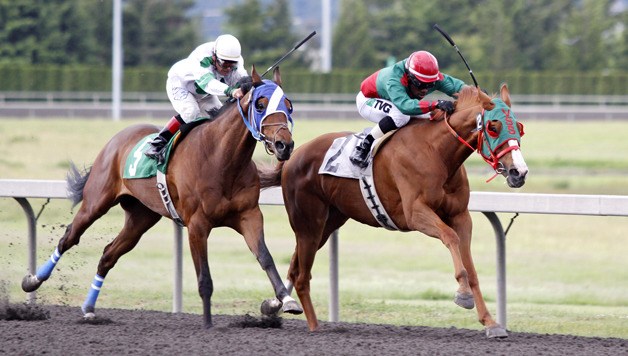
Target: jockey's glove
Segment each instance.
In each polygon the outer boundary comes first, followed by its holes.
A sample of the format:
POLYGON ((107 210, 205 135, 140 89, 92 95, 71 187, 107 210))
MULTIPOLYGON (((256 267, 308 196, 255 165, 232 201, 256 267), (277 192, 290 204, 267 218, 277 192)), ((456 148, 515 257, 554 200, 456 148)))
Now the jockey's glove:
POLYGON ((449 115, 453 113, 455 108, 453 103, 452 101, 442 100, 438 100, 434 108, 437 109, 441 110, 445 112, 449 115))
POLYGON ((231 98, 233 97, 233 93, 237 88, 237 86, 229 86, 224 90, 224 94, 229 97, 231 98))

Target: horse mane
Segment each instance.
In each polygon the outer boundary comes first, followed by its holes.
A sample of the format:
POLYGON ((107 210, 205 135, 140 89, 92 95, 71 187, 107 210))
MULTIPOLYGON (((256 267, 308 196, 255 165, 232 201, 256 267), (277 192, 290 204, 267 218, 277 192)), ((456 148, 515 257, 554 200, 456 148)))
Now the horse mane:
POLYGON ((477 105, 478 101, 477 88, 470 86, 464 86, 458 94, 457 102, 456 106, 458 110, 464 108, 468 107, 472 105, 477 105))
POLYGON ((456 102, 456 110, 458 111, 469 107, 476 106, 479 104, 482 105, 484 101, 489 102, 496 95, 490 96, 484 92, 479 92, 480 89, 473 86, 464 86, 458 94, 456 102))

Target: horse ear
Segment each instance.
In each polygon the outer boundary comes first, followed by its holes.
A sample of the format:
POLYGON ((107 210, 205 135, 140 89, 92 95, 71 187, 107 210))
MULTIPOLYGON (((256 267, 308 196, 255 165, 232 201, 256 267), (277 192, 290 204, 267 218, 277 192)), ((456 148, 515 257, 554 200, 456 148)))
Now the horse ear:
POLYGON ((506 83, 503 83, 500 88, 500 94, 502 101, 504 101, 508 107, 511 107, 511 101, 509 91, 506 83))
POLYGON ((251 74, 252 79, 254 84, 257 83, 261 83, 262 81, 261 77, 259 75, 256 70, 255 65, 252 65, 251 74))
POLYGON ((478 87, 478 96, 480 100, 480 102, 486 102, 491 100, 490 96, 488 94, 485 90, 478 87))
POLYGON ((477 93, 478 95, 479 100, 485 110, 492 110, 495 106, 488 94, 483 90, 478 87, 477 93))
POLYGON ((273 71, 274 82, 280 87, 282 86, 281 78, 280 73, 278 65, 273 71))

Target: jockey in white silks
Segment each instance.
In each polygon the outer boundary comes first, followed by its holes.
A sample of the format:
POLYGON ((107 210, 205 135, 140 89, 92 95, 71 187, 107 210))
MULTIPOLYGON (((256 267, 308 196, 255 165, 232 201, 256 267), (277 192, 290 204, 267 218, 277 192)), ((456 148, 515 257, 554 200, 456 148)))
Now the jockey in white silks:
POLYGON ((208 117, 223 105, 217 96, 225 96, 238 99, 243 96, 243 92, 238 86, 238 81, 242 78, 248 76, 241 53, 241 46, 237 38, 228 34, 219 36, 214 42, 207 42, 197 47, 188 57, 177 62, 169 70, 166 85, 167 95, 173 107, 178 114, 170 119, 161 131, 151 142, 145 154, 154 159, 160 164, 163 162, 165 149, 168 142, 179 129, 181 124, 188 123, 200 118, 208 117))

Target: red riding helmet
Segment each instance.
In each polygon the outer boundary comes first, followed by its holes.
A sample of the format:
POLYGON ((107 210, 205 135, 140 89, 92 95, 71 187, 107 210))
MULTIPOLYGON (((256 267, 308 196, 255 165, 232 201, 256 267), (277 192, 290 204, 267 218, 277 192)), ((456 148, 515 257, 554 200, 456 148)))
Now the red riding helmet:
POLYGON ((412 53, 405 63, 406 70, 417 79, 424 83, 430 83, 439 80, 443 80, 443 75, 439 70, 438 61, 432 54, 426 51, 419 51, 412 53))

